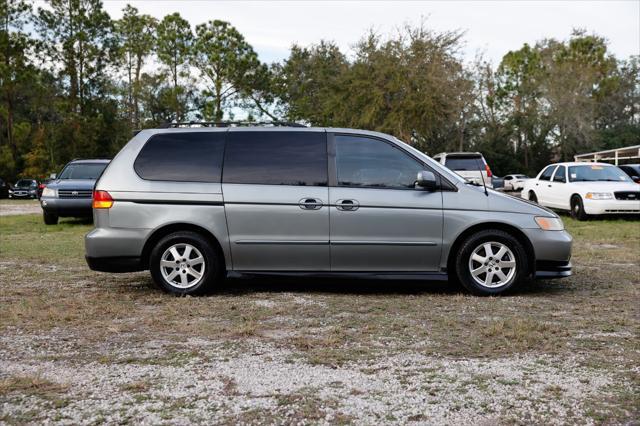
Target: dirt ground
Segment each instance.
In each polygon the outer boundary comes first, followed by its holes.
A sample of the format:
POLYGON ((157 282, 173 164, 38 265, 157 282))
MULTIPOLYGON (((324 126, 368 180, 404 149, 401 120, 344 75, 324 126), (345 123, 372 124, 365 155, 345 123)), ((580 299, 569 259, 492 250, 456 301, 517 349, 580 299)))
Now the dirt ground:
POLYGON ((82 236, 92 225, 70 220, 46 228, 38 215, 0 217, 0 423, 94 424, 99 423, 184 424, 492 424, 633 424, 640 421, 640 347, 639 343, 640 221, 627 220, 577 222, 563 218, 575 239, 574 276, 564 280, 531 282, 503 298, 475 298, 446 283, 303 280, 228 280, 211 296, 178 298, 155 291, 147 273, 114 275, 91 272, 83 262, 82 236))

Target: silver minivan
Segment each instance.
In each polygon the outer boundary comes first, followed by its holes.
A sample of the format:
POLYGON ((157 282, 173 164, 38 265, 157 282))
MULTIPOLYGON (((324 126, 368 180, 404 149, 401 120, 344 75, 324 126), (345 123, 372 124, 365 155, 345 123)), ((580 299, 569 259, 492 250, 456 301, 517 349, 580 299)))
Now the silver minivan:
POLYGON ((93 199, 95 229, 86 234, 86 260, 93 271, 125 272, 149 269, 155 283, 165 291, 178 294, 198 294, 214 288, 226 276, 277 275, 439 280, 454 279, 477 295, 499 294, 531 278, 569 277, 572 239, 556 214, 540 206, 468 182, 419 151, 390 135, 362 130, 281 126, 176 127, 140 131, 113 159, 96 184, 93 199))

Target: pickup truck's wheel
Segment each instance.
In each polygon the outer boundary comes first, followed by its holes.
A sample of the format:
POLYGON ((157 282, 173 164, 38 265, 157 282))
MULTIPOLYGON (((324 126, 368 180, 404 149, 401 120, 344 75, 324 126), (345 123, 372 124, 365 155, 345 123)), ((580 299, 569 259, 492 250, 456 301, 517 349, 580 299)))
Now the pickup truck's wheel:
POLYGON ((198 233, 189 231, 180 231, 168 235, 159 240, 151 252, 149 262, 150 272, 155 283, 163 290, 167 292, 180 295, 201 294, 212 288, 215 283, 221 279, 221 261, 209 242, 198 233))
POLYGON ((43 219, 45 224, 48 225, 56 225, 58 222, 59 218, 57 215, 49 213, 43 211, 43 219))
POLYGON ((521 243, 510 234, 501 230, 493 229, 478 232, 468 237, 462 244, 456 257, 455 270, 456 275, 461 284, 472 293, 480 296, 496 295, 504 292, 521 282, 528 274, 528 265, 525 251, 521 243))
POLYGON ((589 215, 585 214, 583 202, 580 196, 574 195, 571 200, 571 211, 570 213, 572 218, 576 219, 580 221, 584 221, 589 219, 589 215))
POLYGON ((534 191, 529 191, 529 192, 528 196, 530 201, 537 203, 538 203, 537 195, 536 195, 534 191))

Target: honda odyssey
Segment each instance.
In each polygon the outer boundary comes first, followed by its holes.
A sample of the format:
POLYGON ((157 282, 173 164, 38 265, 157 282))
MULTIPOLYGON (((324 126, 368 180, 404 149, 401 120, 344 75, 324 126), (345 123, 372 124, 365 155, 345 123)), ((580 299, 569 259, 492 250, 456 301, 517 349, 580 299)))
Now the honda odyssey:
POLYGON ((94 271, 123 272, 149 269, 154 282, 163 290, 179 294, 197 294, 216 287, 225 276, 277 275, 442 280, 455 279, 476 295, 500 294, 530 278, 549 278, 570 276, 571 237, 564 229, 561 219, 554 213, 542 207, 469 182, 416 149, 389 135, 364 130, 295 127, 286 125, 266 127, 183 127, 175 124, 175 128, 149 129, 139 132, 113 159, 97 182, 93 196, 94 229, 85 236, 87 262, 94 271))

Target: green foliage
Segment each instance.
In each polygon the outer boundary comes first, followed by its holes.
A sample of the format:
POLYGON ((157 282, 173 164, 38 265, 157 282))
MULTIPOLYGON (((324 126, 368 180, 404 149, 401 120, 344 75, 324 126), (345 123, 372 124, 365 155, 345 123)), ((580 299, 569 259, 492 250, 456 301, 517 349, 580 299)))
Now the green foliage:
POLYGON ((132 129, 159 125, 164 122, 198 119, 221 120, 241 112, 250 118, 286 119, 321 126, 362 128, 390 133, 430 154, 456 150, 482 151, 497 175, 516 172, 534 173, 551 161, 570 159, 576 153, 640 143, 640 59, 636 56, 620 61, 609 52, 605 38, 576 29, 568 40, 546 39, 507 53, 496 67, 480 59, 469 66, 461 55, 462 32, 436 32, 423 25, 405 26, 386 38, 370 31, 347 53, 331 42, 322 40, 310 46, 293 45, 286 61, 263 64, 251 45, 230 22, 212 20, 193 28, 177 11, 158 21, 127 4, 121 19, 114 21, 103 9, 102 0, 48 0, 34 11, 31 0, 0 1, 0 175, 8 181, 25 174, 40 177, 58 169, 74 156, 112 156, 129 140, 132 129))
POLYGON ((241 96, 246 87, 246 82, 252 80, 260 71, 261 65, 255 52, 235 27, 224 21, 214 20, 196 27, 196 37, 194 53, 194 63, 207 82, 207 87, 203 92, 202 110, 204 118, 219 121, 223 119, 225 107, 229 106, 233 100, 241 96))
POLYGON ((193 34, 189 22, 183 19, 178 12, 165 16, 162 21, 158 24, 156 36, 157 40, 156 53, 160 61, 169 68, 170 78, 172 83, 171 96, 171 110, 173 113, 171 119, 178 121, 183 121, 187 112, 187 100, 186 96, 187 90, 184 86, 180 86, 179 80, 186 72, 187 67, 192 57, 193 34))

